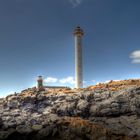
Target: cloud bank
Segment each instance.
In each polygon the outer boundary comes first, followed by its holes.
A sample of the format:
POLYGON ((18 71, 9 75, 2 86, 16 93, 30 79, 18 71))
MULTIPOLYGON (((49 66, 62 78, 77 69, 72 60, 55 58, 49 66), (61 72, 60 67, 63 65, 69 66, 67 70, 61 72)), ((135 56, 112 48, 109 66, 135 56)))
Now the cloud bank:
POLYGON ((130 58, 133 60, 131 62, 135 64, 138 63, 140 63, 140 50, 135 50, 137 51, 133 51, 130 55, 130 58))
MULTIPOLYGON (((57 85, 70 86, 74 87, 75 83, 76 83, 75 79, 76 78, 72 76, 68 76, 63 78, 58 78, 50 76, 48 77, 44 80, 44 83, 49 84, 53 85, 51 84, 57 85)), ((87 81, 83 81, 84 88, 85 87, 89 85, 93 85, 96 84, 96 81, 94 80, 91 80, 87 81)))
POLYGON ((59 80, 56 78, 52 77, 48 77, 43 81, 46 83, 55 83, 59 80))
POLYGON ((66 84, 74 85, 75 83, 74 77, 70 76, 60 79, 59 79, 55 77, 50 77, 52 76, 48 77, 43 81, 48 84, 49 82, 49 84, 54 83, 55 85, 55 83, 67 85, 66 84))
POLYGON ((71 85, 75 84, 75 82, 74 77, 70 76, 59 80, 60 83, 63 84, 71 84, 71 85))

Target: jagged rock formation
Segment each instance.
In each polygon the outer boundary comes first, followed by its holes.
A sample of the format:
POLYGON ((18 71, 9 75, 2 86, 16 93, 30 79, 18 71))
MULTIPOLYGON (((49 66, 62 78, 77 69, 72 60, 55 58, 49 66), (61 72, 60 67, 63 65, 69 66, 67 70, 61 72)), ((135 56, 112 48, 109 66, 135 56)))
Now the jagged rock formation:
POLYGON ((34 88, 22 91, 20 94, 16 94, 8 96, 5 98, 0 100, 0 140, 24 140, 28 139, 33 140, 47 140, 45 139, 54 140, 140 140, 140 80, 126 80, 122 81, 114 82, 112 81, 106 84, 101 84, 84 89, 78 90, 62 89, 39 92, 34 88))

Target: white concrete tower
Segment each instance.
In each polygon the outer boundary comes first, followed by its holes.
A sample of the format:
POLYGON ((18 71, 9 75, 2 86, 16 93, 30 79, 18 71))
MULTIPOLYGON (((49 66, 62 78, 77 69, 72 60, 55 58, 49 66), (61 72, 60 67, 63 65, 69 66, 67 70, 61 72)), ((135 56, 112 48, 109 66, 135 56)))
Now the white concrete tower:
POLYGON ((78 26, 74 31, 75 41, 75 72, 76 88, 83 88, 83 75, 82 60, 82 38, 84 34, 83 30, 78 26))

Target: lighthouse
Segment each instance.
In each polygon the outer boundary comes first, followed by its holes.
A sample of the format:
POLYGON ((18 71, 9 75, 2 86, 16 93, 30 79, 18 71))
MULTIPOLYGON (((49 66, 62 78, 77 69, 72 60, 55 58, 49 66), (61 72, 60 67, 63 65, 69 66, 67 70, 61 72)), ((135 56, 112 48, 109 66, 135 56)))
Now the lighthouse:
POLYGON ((75 85, 76 83, 75 87, 78 88, 83 88, 83 71, 82 56, 82 38, 84 34, 84 32, 78 25, 74 31, 75 43, 75 78, 76 82, 75 85))
POLYGON ((45 90, 43 84, 43 80, 42 76, 38 76, 37 83, 37 87, 38 91, 44 91, 45 90))

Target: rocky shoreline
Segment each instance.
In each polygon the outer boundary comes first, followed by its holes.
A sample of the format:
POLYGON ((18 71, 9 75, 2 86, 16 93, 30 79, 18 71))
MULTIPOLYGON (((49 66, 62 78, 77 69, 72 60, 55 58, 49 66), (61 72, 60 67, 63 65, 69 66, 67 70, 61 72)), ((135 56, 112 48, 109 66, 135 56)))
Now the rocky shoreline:
POLYGON ((69 90, 71 89, 38 92, 35 88, 28 89, 18 94, 14 94, 0 100, 0 140, 24 140, 28 139, 33 140, 47 140, 45 139, 54 140, 116 140, 140 140, 140 87, 139 80, 129 80, 131 81, 111 82, 106 84, 95 86, 90 87, 85 89, 77 90, 69 90))

